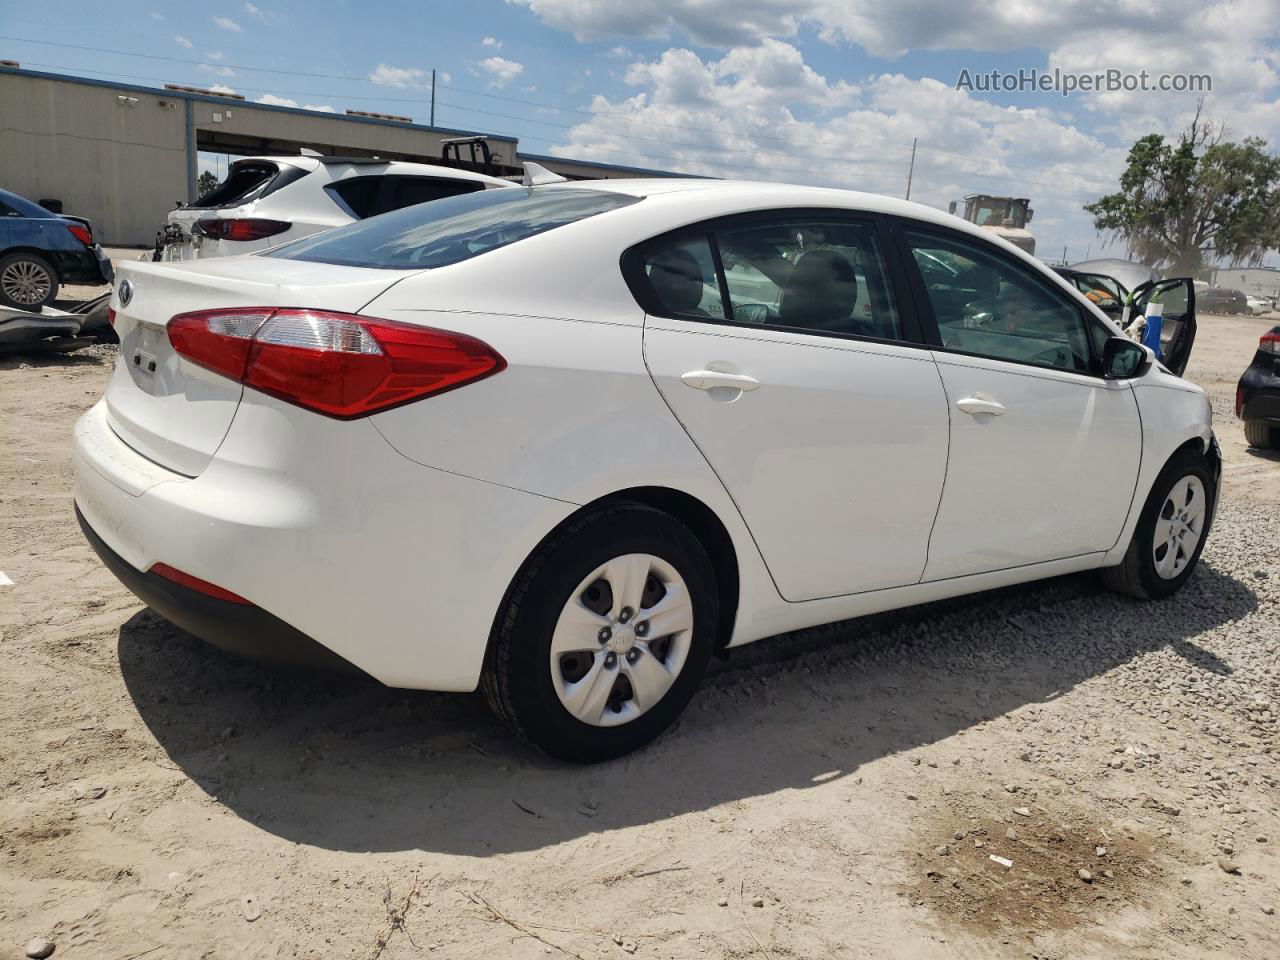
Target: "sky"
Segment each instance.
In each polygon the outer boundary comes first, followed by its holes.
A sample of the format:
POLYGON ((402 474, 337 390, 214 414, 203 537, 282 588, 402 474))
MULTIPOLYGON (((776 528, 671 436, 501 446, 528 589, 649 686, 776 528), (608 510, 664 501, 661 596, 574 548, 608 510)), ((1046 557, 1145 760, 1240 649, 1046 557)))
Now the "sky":
POLYGON ((1204 95, 1204 115, 1225 124, 1229 139, 1257 136, 1280 145, 1280 21, 1275 0, 935 0, 470 0, 463 2, 263 0, 259 3, 174 3, 100 1, 4 5, 0 12, 0 56, 37 69, 150 85, 172 82, 234 90, 252 100, 317 109, 366 109, 429 121, 430 71, 437 70, 436 124, 519 137, 521 151, 716 176, 819 184, 904 196, 913 139, 918 143, 910 199, 941 208, 975 191, 1029 197, 1037 214, 1031 226, 1041 257, 1122 255, 1123 247, 1096 233, 1082 205, 1115 189, 1132 141, 1148 133, 1174 134, 1193 116, 1200 93, 987 92, 955 89, 962 73, 1120 70, 1210 74, 1213 92, 1204 95))

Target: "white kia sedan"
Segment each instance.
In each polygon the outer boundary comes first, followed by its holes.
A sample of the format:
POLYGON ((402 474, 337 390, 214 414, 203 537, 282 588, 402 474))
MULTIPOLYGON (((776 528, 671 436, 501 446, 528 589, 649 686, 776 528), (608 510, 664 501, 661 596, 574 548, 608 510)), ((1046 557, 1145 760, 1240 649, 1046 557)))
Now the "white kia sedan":
POLYGON ((579 182, 482 191, 376 217, 255 256, 182 264, 124 263, 112 303, 121 352, 107 394, 76 426, 76 506, 86 536, 118 578, 165 618, 211 643, 265 660, 319 659, 356 668, 391 686, 484 693, 512 728, 550 754, 583 762, 618 756, 657 737, 689 703, 711 654, 784 631, 1095 567, 1112 587, 1149 600, 1172 594, 1192 575, 1211 525, 1221 464, 1204 392, 1169 373, 1065 281, 991 233, 923 206, 842 190, 701 180, 579 182))

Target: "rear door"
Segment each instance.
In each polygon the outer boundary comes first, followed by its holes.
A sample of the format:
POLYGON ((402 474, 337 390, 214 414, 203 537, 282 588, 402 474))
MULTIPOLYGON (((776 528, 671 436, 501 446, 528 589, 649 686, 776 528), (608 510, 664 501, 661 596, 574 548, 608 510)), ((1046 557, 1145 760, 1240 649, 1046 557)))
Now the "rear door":
POLYGON ((1194 283, 1191 278, 1175 278, 1146 283, 1136 289, 1132 295, 1134 315, 1145 315, 1150 303, 1160 303, 1163 309, 1159 358, 1175 375, 1181 376, 1185 371, 1196 336, 1196 301, 1194 283))
POLYGON ((927 582, 1106 551, 1116 543, 1128 513, 1137 477, 1142 437, 1136 401, 1128 384, 1102 379, 1096 359, 1108 331, 1075 300, 1030 267, 987 241, 937 226, 903 222, 901 234, 905 253, 917 268, 913 279, 926 333, 936 345, 936 359, 950 405, 950 449, 945 486, 929 546, 927 582))
POLYGON ((730 218, 663 238, 631 251, 625 259, 628 280, 647 313, 643 344, 647 365, 663 397, 726 487, 750 529, 782 596, 792 602, 916 583, 924 570, 930 529, 941 493, 947 453, 947 408, 937 370, 896 285, 878 221, 834 211, 801 211, 730 218))

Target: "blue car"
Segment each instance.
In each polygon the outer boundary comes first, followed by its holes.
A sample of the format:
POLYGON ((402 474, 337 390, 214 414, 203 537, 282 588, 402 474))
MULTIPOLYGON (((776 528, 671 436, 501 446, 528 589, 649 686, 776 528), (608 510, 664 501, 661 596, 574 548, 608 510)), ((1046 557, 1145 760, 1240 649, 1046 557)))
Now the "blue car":
POLYGON ((35 311, 55 301, 60 284, 102 285, 111 283, 113 276, 111 264, 94 238, 90 222, 82 218, 55 214, 41 206, 13 193, 0 189, 0 305, 35 311))

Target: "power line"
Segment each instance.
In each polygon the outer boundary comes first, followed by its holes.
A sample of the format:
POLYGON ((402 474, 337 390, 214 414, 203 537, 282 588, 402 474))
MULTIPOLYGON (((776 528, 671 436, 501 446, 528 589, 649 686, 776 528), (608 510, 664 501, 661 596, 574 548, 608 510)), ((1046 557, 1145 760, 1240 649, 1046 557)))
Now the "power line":
MULTIPOLYGON (((343 80, 388 85, 386 81, 378 81, 371 77, 284 70, 279 69, 140 53, 5 35, 0 35, 0 39, 113 55, 216 68, 222 68, 311 78, 343 80)), ((513 97, 439 82, 439 87, 470 95, 596 118, 614 119, 630 123, 719 135, 719 131, 697 126, 666 123, 623 115, 563 106, 546 102, 513 97)), ((782 143, 794 148, 803 146, 791 138, 752 133, 751 139, 782 143)), ((429 81, 404 80, 391 85, 415 87, 427 90, 431 85, 429 81)), ((960 159, 972 159, 970 154, 936 149, 930 151, 936 155, 954 157, 960 159)), ((387 102, 422 102, 421 98, 385 98, 387 102)), ((1047 186, 1057 186, 1051 182, 1024 180, 1024 182, 1047 186)), ((294 94, 305 96, 341 96, 333 94, 294 94)), ((376 99, 351 97, 348 99, 376 99)))
MULTIPOLYGON (((362 96, 340 93, 282 90, 249 87, 237 83, 236 87, 242 91, 280 96, 396 103, 422 103, 421 98, 404 98, 381 96, 362 96)), ((691 149, 706 153, 742 154, 741 148, 667 140, 626 132, 605 130, 604 135, 691 149)), ((437 104, 469 113, 573 131, 576 125, 489 111, 467 105, 437 100, 437 104)), ((717 166, 774 173, 796 173, 817 176, 830 176, 830 171, 810 168, 743 163, 715 160, 717 166)), ((902 165, 894 161, 859 160, 851 163, 844 157, 809 153, 807 157, 817 160, 829 160, 847 167, 876 167, 898 170, 902 165)), ((636 155, 679 163, 713 162, 634 150, 625 151, 596 146, 593 150, 621 155, 636 155)), ((1004 183, 1020 183, 1057 188, 1058 183, 991 174, 966 173, 965 178, 983 179, 1004 183)), ((87 70, 83 72, 130 79, 166 82, 164 78, 97 70, 87 70)), ((754 146, 755 153, 773 153, 791 155, 792 151, 754 146)), ((562 141, 526 134, 525 139, 559 145, 562 141)), ((62 70, 67 69, 59 65, 32 62, 33 65, 62 70)), ((729 134, 750 140, 755 139, 755 135, 729 134)), ((625 118, 625 122, 642 123, 647 121, 625 118)), ((701 130, 719 136, 725 135, 717 131, 701 130)), ((946 151, 933 150, 935 154, 948 155, 946 151)), ((596 118, 608 116, 604 114, 588 114, 596 118)), ((799 145, 789 141, 793 148, 799 145)))

